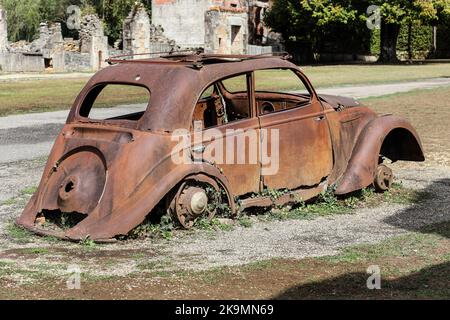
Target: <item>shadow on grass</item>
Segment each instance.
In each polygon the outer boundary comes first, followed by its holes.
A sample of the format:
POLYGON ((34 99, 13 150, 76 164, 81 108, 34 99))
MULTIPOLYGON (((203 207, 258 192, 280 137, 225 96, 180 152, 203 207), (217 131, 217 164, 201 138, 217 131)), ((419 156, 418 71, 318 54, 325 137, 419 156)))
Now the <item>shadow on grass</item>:
POLYGON ((440 235, 444 237, 450 238, 450 229, 446 228, 440 228, 438 223, 446 221, 450 221, 450 179, 442 179, 433 182, 428 188, 418 193, 413 205, 405 209, 394 215, 387 217, 384 222, 395 227, 415 232, 428 233, 432 233, 440 235))
POLYGON ((350 273, 337 277, 318 282, 311 283, 292 287, 276 296, 272 299, 279 300, 316 299, 450 299, 450 261, 423 269, 418 272, 406 276, 391 280, 385 280, 381 273, 381 289, 368 290, 367 285, 368 274, 361 272, 350 273))
MULTIPOLYGON (((397 278, 383 279, 383 270, 381 270, 381 290, 367 290, 367 280, 370 275, 364 272, 353 272, 316 282, 294 286, 279 294, 273 299, 406 299, 450 299, 450 256, 445 262, 424 268, 414 273, 397 278)), ((434 182, 426 189, 417 193, 414 204, 396 214, 385 219, 384 222, 401 229, 426 234, 434 234, 446 238, 450 238, 450 179, 442 179, 434 182)), ((396 256, 390 256, 394 264, 396 260, 396 256)))

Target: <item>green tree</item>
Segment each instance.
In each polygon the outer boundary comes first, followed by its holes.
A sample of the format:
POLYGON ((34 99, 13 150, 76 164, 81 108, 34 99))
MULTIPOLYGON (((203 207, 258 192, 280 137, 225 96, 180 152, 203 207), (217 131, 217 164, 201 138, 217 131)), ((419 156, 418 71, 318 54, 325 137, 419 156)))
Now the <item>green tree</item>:
POLYGON ((351 0, 340 0, 336 1, 328 0, 276 0, 271 8, 267 13, 265 19, 267 24, 272 27, 275 31, 283 34, 286 40, 303 41, 311 43, 313 50, 318 48, 323 35, 327 33, 332 29, 351 25, 357 22, 357 10, 351 7, 351 0))
POLYGON ((21 1, 11 0, 2 0, 1 4, 8 13, 8 29, 9 39, 12 41, 16 41, 23 39, 31 41, 38 30, 40 21, 39 2, 32 0, 25 0, 21 1))
POLYGON ((388 2, 380 0, 372 0, 371 3, 376 4, 380 6, 381 20, 381 26, 380 35, 381 39, 380 48, 380 62, 397 62, 397 42, 400 30, 402 24, 406 23, 411 26, 415 22, 426 24, 438 24, 440 20, 444 21, 448 19, 450 4, 450 0, 392 0, 388 2))
POLYGON ((313 49, 317 49, 321 39, 328 33, 334 33, 335 37, 342 36, 342 31, 347 35, 367 33, 365 22, 368 18, 366 10, 371 5, 379 5, 381 21, 381 27, 380 62, 397 62, 396 54, 397 42, 401 25, 405 23, 417 23, 430 24, 449 23, 450 17, 450 0, 365 0, 361 1, 351 0, 275 0, 273 7, 266 15, 266 21, 274 30, 283 34, 286 39, 309 40, 313 45, 313 49))
POLYGON ((0 3, 7 12, 8 14, 8 36, 11 41, 25 40, 30 41, 35 38, 41 22, 64 22, 66 13, 65 11, 68 6, 77 1, 65 0, 23 0, 19 1, 15 0, 0 0, 0 3))

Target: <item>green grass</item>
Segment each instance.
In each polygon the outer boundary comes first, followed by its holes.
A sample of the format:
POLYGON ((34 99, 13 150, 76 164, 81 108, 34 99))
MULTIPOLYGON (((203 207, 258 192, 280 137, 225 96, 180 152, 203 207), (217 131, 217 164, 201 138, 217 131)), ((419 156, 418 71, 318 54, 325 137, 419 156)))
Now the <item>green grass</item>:
POLYGON ((327 87, 340 85, 384 83, 402 81, 409 81, 429 78, 442 77, 447 77, 450 73, 450 64, 443 63, 441 64, 405 65, 344 65, 322 66, 308 66, 301 68, 310 79, 314 87, 327 87))
POLYGON ((366 245, 357 245, 346 248, 338 255, 318 258, 319 259, 336 264, 341 263, 354 263, 364 261, 374 261, 391 256, 396 257, 402 257, 419 256, 426 257, 429 251, 436 247, 438 242, 442 237, 435 234, 426 234, 418 232, 413 232, 405 235, 395 237, 386 241, 376 244, 366 245))
POLYGON ((12 222, 10 223, 9 223, 6 229, 9 236, 15 241, 21 243, 28 243, 31 241, 32 233, 31 233, 25 229, 18 226, 13 222, 12 222))
POLYGON ((0 205, 10 206, 16 204, 18 201, 18 199, 14 197, 15 198, 12 198, 5 200, 1 202, 0 201, 0 205))
POLYGON ((19 191, 19 195, 3 201, 1 203, 0 201, 0 205, 5 205, 9 206, 13 205, 18 204, 25 201, 38 190, 36 186, 30 186, 32 187, 27 187, 19 191))
POLYGON ((37 186, 32 186, 30 187, 25 188, 21 190, 20 189, 20 194, 23 195, 33 195, 37 190, 37 186))
POLYGON ((253 223, 249 217, 245 216, 240 216, 238 220, 239 225, 245 228, 249 228, 252 227, 253 223))
MULTIPOLYGON (((87 82, 88 79, 66 79, 44 80, 15 81, 13 82, 0 82, 0 117, 11 114, 63 110, 69 110, 81 90, 87 82)), ((142 88, 125 86, 117 86, 113 90, 109 90, 107 96, 101 96, 100 104, 95 105, 99 107, 104 107, 129 103, 142 102, 142 88)))
MULTIPOLYGON (((87 82, 86 78, 78 79, 58 79, 0 82, 0 117, 10 114, 61 110, 69 110, 79 92, 87 82)), ((322 66, 308 66, 301 68, 310 79, 314 87, 325 87, 355 84, 367 84, 406 81, 446 76, 450 75, 450 64, 440 64, 408 65, 344 65, 322 66)), ((131 90, 124 88, 119 88, 103 98, 101 102, 102 106, 135 102, 137 98, 141 100, 140 90, 136 89, 131 90)), ((271 71, 269 80, 262 82, 261 87, 269 89, 275 87, 281 89, 291 90, 299 87, 292 77, 283 72, 275 72, 271 71)))
POLYGON ((48 248, 42 248, 37 247, 33 248, 26 248, 20 251, 23 253, 26 254, 32 254, 39 255, 46 254, 50 252, 48 248))

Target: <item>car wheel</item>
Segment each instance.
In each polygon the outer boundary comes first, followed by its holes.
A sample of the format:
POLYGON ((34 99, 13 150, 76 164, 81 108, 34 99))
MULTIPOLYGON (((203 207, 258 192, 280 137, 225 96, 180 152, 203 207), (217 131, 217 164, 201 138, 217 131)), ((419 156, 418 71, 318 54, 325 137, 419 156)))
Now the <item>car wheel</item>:
POLYGON ((393 173, 392 169, 387 166, 383 164, 379 164, 377 168, 375 177, 374 182, 374 186, 377 192, 383 192, 387 191, 391 188, 393 181, 393 173))
POLYGON ((218 214, 220 210, 227 206, 227 202, 223 196, 221 187, 212 179, 208 177, 203 177, 199 179, 188 179, 182 182, 168 204, 168 212, 174 221, 179 223, 182 228, 191 229, 197 220, 203 218, 211 220, 218 214))

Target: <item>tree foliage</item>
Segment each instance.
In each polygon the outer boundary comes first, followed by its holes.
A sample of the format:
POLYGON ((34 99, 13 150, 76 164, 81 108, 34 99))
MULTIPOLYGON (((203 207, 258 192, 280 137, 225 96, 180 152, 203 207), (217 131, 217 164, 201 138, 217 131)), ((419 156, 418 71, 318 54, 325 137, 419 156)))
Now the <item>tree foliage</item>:
MULTIPOLYGON (((65 26, 66 21, 68 17, 67 8, 71 5, 76 5, 80 7, 83 14, 87 14, 96 13, 103 19, 106 33, 112 42, 120 37, 122 29, 123 21, 128 14, 132 7, 138 0, 19 0, 0 0, 0 4, 8 11, 8 34, 10 41, 26 40, 31 41, 37 36, 40 22, 61 22, 64 35, 74 36, 65 26)), ((146 6, 150 14, 151 6, 151 0, 139 0, 146 6)))
POLYGON ((356 13, 358 12, 349 6, 350 1, 343 0, 339 1, 323 0, 276 0, 273 6, 266 16, 266 21, 274 30, 283 34, 287 39, 306 40, 315 41, 332 27, 350 24, 356 21, 356 13))
POLYGON ((381 18, 381 37, 380 56, 388 61, 393 59, 392 54, 395 54, 395 48, 401 25, 409 23, 434 25, 450 23, 450 0, 355 0, 275 0, 273 7, 266 15, 266 21, 274 30, 282 33, 286 39, 311 42, 315 48, 320 48, 320 41, 327 38, 331 32, 338 39, 344 35, 349 38, 360 34, 359 40, 363 38, 362 34, 371 32, 367 29, 365 22, 368 17, 366 9, 371 5, 379 6, 381 18))

